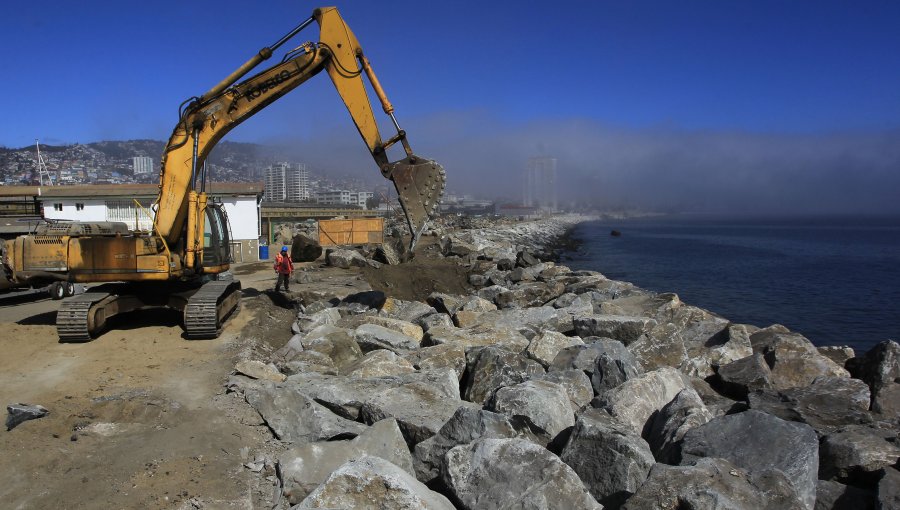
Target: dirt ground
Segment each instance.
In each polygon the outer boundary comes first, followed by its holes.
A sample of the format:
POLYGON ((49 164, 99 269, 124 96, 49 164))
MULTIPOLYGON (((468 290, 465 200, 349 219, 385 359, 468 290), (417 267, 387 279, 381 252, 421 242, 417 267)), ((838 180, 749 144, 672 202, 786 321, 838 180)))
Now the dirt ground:
MULTIPOLYGON (((281 447, 255 413, 238 395, 226 393, 224 385, 237 359, 250 356, 259 360, 288 341, 295 308, 290 296, 273 293, 274 275, 268 262, 236 266, 233 271, 243 284, 242 311, 228 323, 218 340, 192 341, 183 339, 179 314, 162 311, 137 312, 116 322, 113 328, 86 344, 59 344, 54 325, 58 302, 39 296, 13 298, 0 296, 0 404, 22 403, 43 405, 51 412, 42 419, 27 421, 10 431, 0 430, 0 508, 260 508, 272 499, 274 473, 254 473, 242 465, 261 453, 273 456, 281 447)), ((417 249, 423 254, 401 266, 344 270, 322 267, 318 263, 298 264, 304 283, 292 286, 293 298, 309 300, 373 289, 401 299, 422 299, 434 290, 459 293, 465 290, 464 273, 454 262, 417 249)))

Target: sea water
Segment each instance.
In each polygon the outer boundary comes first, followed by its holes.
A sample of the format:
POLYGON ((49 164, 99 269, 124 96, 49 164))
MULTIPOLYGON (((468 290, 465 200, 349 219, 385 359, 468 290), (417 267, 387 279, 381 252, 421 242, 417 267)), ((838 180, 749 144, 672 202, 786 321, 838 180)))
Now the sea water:
POLYGON ((573 236, 582 242, 577 250, 564 254, 562 263, 574 269, 596 270, 613 279, 624 280, 651 291, 677 293, 684 302, 707 309, 737 323, 753 324, 762 327, 778 323, 804 335, 817 345, 850 345, 860 354, 884 339, 900 340, 900 218, 832 219, 732 219, 679 215, 625 220, 606 220, 583 223, 574 228, 573 236), (612 229, 621 232, 621 236, 611 236, 612 229))

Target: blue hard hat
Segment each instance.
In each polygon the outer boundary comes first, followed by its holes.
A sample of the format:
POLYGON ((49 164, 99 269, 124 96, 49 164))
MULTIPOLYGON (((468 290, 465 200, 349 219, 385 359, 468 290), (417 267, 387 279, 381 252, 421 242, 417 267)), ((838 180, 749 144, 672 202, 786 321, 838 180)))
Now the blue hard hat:
POLYGON ((288 250, 289 249, 285 246, 283 246, 281 250, 283 252, 287 252, 288 250))

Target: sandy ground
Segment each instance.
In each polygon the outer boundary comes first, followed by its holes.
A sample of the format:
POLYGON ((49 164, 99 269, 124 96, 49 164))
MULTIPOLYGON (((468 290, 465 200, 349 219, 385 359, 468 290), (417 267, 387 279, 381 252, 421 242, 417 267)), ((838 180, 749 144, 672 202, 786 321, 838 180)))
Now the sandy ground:
POLYGON ((58 302, 39 296, 0 299, 0 404, 22 403, 39 404, 50 410, 49 416, 23 423, 11 431, 0 430, 0 508, 261 508, 272 500, 274 473, 255 473, 242 466, 261 452, 272 457, 281 447, 253 410, 238 395, 226 393, 224 385, 237 359, 244 357, 262 358, 288 341, 295 308, 291 298, 308 301, 373 289, 401 299, 424 299, 431 291, 458 292, 465 291, 464 275, 454 262, 440 259, 426 249, 410 263, 381 270, 324 268, 318 263, 298 264, 303 283, 292 286, 293 296, 271 293, 275 278, 268 262, 235 266, 234 271, 243 286, 242 309, 216 340, 192 341, 183 339, 178 313, 147 311, 126 316, 92 342, 81 344, 59 344, 54 325, 58 302))

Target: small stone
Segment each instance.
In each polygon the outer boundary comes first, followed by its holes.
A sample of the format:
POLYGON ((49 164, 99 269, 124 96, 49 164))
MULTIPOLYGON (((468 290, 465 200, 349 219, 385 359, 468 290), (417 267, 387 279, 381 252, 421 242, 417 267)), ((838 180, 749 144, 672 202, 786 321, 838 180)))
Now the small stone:
POLYGON ((6 421, 7 431, 10 431, 25 421, 37 419, 41 418, 50 413, 44 406, 21 403, 11 404, 7 406, 8 415, 6 421))

